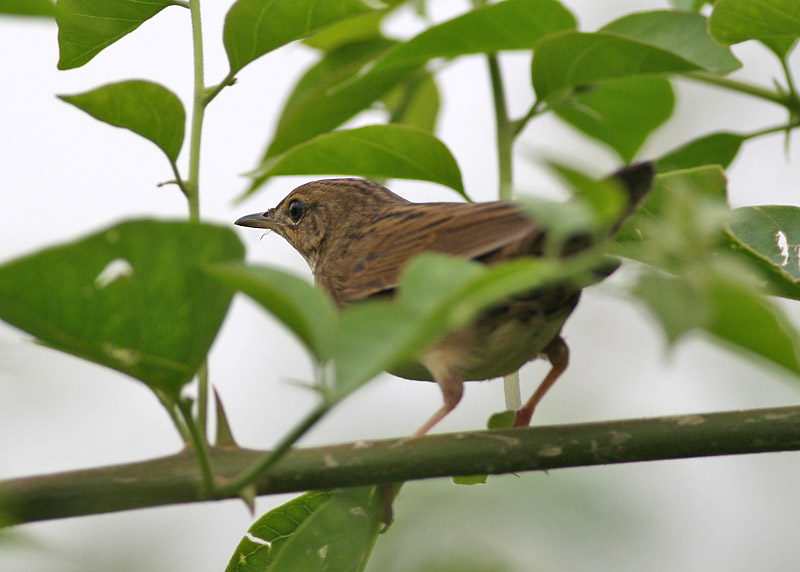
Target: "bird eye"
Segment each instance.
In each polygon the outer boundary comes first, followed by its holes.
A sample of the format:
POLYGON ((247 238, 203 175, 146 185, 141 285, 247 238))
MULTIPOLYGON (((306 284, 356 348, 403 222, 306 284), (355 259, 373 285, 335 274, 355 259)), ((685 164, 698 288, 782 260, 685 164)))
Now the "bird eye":
POLYGON ((303 201, 299 199, 294 199, 289 203, 288 210, 291 220, 296 223, 301 219, 305 212, 307 207, 303 201))

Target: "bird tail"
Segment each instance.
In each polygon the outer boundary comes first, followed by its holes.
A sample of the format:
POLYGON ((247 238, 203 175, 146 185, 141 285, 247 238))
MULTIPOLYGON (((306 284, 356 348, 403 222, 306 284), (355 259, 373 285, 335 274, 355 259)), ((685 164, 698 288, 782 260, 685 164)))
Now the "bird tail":
POLYGON ((628 199, 628 204, 623 215, 613 226, 611 231, 614 235, 621 227, 639 207, 648 194, 652 187, 655 174, 655 169, 652 162, 638 162, 626 166, 611 174, 609 178, 619 182, 628 199))

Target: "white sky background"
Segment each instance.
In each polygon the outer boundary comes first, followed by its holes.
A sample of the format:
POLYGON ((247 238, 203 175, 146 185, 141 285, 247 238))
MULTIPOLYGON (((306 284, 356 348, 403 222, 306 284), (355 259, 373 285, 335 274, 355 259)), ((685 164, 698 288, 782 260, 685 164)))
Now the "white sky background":
MULTIPOLYGON (((499 554, 516 569, 592 570, 787 570, 800 560, 797 475, 800 455, 782 454, 568 470, 493 479, 483 487, 456 487, 447 482, 407 485, 396 506, 398 522, 376 547, 375 571, 393 544, 412 545, 421 553, 499 554)), ((155 186, 172 176, 161 152, 149 141, 97 121, 54 97, 125 79, 142 78, 160 82, 190 102, 191 46, 188 12, 173 6, 78 70, 59 72, 55 24, 35 19, 0 18, 0 262, 94 232, 126 218, 185 218, 186 203, 176 188, 155 186)), ((564 331, 572 349, 572 366, 540 406, 533 422, 548 424, 781 405, 797 402, 799 383, 781 373, 754 364, 701 340, 688 340, 668 354, 651 319, 624 298, 625 269, 612 281, 589 290, 564 331)), ((138 460, 174 453, 180 442, 165 413, 143 384, 115 372, 34 345, 20 332, 0 323, 0 479, 138 460)), ((137 511, 30 525, 14 530, 20 543, 0 547, 0 570, 33 571, 115 569, 221 571, 252 519, 241 503, 229 502, 137 511)), ((254 167, 289 89, 315 55, 301 46, 289 46, 248 65, 208 109, 203 147, 201 212, 205 220, 227 225, 243 214, 266 209, 305 179, 280 178, 241 205, 231 203, 246 185, 239 174, 254 167)), ((290 334, 248 300, 238 295, 211 354, 211 375, 224 400, 237 438, 243 446, 268 448, 314 403, 314 395, 290 383, 291 378, 310 379, 310 362, 290 334)), ((456 155, 470 196, 487 201, 496 193, 492 114, 484 61, 477 56, 448 67, 439 78, 444 110, 438 134, 456 155)), ((441 404, 437 386, 383 376, 342 404, 305 438, 305 445, 409 435, 441 404)), ((648 143, 640 158, 653 157, 694 136, 717 130, 748 131, 784 123, 785 115, 772 105, 682 82, 674 119, 648 143)), ((786 162, 781 134, 747 144, 729 173, 732 205, 776 203, 800 205, 800 166, 796 142, 786 162)), ((524 157, 546 155, 571 160, 600 174, 617 167, 613 156, 547 117, 531 123, 517 146, 516 178, 518 190, 552 197, 556 186, 524 157)), ((464 401, 436 430, 479 429, 490 413, 504 408, 501 382, 468 383, 464 401)), ((222 78, 228 69, 220 35, 230 1, 206 1, 203 7, 208 85, 222 78)), ((278 237, 237 228, 251 259, 310 275, 301 258, 278 237)), ((664 2, 565 0, 584 30, 593 30, 624 12, 665 6, 664 2)), ((503 60, 512 112, 520 114, 531 102, 527 58, 516 55, 503 60)), ((769 85, 777 64, 754 45, 733 48, 746 67, 738 76, 769 85)), ((391 187, 411 200, 458 200, 453 192, 432 184, 395 181, 391 187)), ((432 15, 438 21, 466 9, 465 0, 439 0, 432 15)), ((523 393, 531 391, 548 367, 536 362, 523 369, 523 393)), ((412 35, 419 25, 407 14, 390 24, 397 36, 412 35)), ((289 497, 259 498, 261 513, 289 497)), ((786 304, 795 318, 800 318, 796 304, 786 304)))

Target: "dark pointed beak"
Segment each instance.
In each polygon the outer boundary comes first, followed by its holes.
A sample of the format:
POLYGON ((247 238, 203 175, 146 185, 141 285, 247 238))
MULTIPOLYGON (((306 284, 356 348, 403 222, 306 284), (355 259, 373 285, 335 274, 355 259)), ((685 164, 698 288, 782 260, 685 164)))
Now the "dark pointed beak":
POLYGON ((246 215, 235 221, 235 225, 248 227, 268 229, 274 230, 277 226, 281 226, 282 223, 270 215, 270 211, 257 213, 246 215))

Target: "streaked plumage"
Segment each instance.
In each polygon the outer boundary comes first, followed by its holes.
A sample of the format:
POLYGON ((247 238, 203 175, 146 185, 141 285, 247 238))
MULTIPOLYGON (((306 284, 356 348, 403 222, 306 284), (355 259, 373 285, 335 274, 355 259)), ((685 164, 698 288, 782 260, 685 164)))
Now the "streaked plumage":
MULTIPOLYGON (((475 260, 488 264, 517 257, 542 255, 547 234, 511 202, 464 203, 411 203, 374 182, 357 179, 332 179, 308 183, 293 190, 274 209, 240 218, 235 224, 274 230, 288 241, 308 262, 317 283, 328 291, 339 307, 375 296, 390 296, 407 261, 426 250, 475 260)), ((535 290, 488 309, 468 325, 446 335, 425 352, 418 364, 411 364, 394 372, 406 378, 435 380, 442 388, 445 404, 416 434, 424 434, 456 406, 462 395, 463 380, 492 379, 512 372, 544 352, 554 367, 529 402, 518 412, 516 425, 527 425, 537 402, 567 365, 567 348, 560 336, 561 327, 578 302, 580 290, 562 283, 535 290)), ((653 171, 650 164, 635 164, 615 174, 630 195, 631 211, 650 187, 653 171)), ((586 237, 577 237, 565 254, 587 245, 586 237)))

